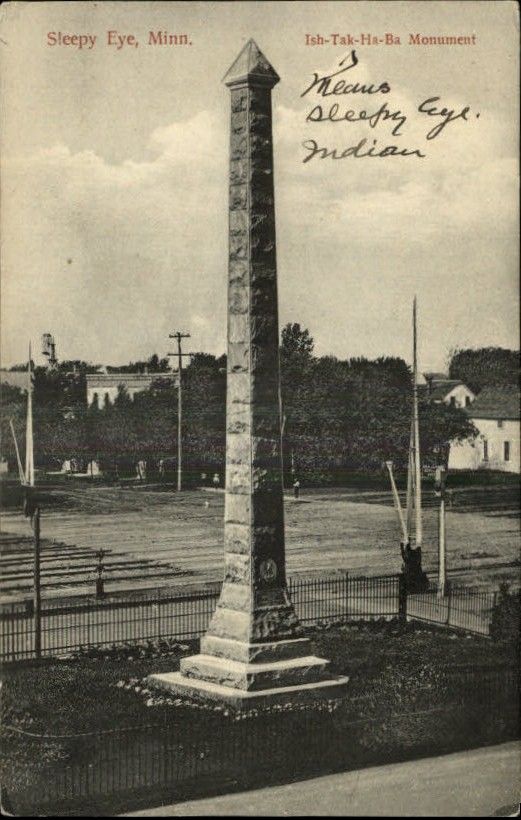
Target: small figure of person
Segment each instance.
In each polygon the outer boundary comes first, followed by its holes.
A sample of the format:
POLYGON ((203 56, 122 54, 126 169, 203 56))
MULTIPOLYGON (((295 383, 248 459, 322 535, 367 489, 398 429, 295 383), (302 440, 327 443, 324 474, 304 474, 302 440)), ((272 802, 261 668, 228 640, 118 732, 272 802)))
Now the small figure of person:
POLYGON ((300 482, 297 478, 293 484, 293 488, 295 500, 299 498, 300 490, 300 482))
POLYGON ((219 487, 220 481, 219 474, 216 472, 213 477, 213 483, 215 488, 219 487))
POLYGON ((158 464, 158 469, 160 480, 163 480, 165 476, 164 458, 160 458, 158 464))
POLYGON ((429 584, 428 577, 422 568, 422 554, 421 547, 412 548, 409 542, 401 542, 400 545, 403 563, 402 570, 406 583, 407 591, 411 593, 417 593, 427 591, 429 584))
POLYGON ((137 475, 140 481, 142 481, 146 480, 146 461, 142 459, 138 461, 137 468, 137 475))
POLYGON ((409 542, 403 543, 405 542, 400 542, 400 547, 403 563, 403 570, 406 571, 409 565, 410 554, 412 550, 409 542))

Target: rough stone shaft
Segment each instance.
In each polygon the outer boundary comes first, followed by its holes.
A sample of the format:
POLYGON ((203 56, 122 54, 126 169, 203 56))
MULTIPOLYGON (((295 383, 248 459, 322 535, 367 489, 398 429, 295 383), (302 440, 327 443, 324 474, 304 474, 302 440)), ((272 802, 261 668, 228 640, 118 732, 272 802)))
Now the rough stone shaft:
POLYGON ((208 634, 249 642, 291 637, 299 635, 299 627, 286 591, 284 537, 279 378, 278 321, 271 100, 271 88, 279 79, 260 53, 249 49, 249 63, 231 68, 226 81, 231 90, 231 116, 229 196, 228 355, 225 533, 225 574, 222 594, 208 634))

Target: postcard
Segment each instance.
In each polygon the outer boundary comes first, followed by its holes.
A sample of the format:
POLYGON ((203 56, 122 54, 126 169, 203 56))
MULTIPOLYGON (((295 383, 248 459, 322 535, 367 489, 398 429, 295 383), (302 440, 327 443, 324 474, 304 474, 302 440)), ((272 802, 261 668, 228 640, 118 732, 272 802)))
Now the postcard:
POLYGON ((0 7, 1 129, 1 195, 0 646, 3 688, 1 806, 7 815, 197 814, 507 816, 519 801, 519 288, 519 7, 513 2, 390 0, 186 2, 14 2, 0 7))

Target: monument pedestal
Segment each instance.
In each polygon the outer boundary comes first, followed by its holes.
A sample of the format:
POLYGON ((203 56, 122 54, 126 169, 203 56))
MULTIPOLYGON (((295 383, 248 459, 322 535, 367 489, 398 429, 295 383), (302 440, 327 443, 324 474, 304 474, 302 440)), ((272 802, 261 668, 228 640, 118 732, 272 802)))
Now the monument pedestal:
POLYGON ((179 695, 225 702, 236 707, 286 702, 305 699, 338 697, 344 694, 348 677, 331 675, 327 670, 328 661, 306 653, 310 642, 305 638, 260 644, 248 644, 208 636, 201 641, 201 650, 216 651, 222 654, 201 654, 182 659, 179 672, 150 675, 148 680, 150 684, 179 695))
POLYGON ((224 703, 235 708, 246 708, 263 705, 280 704, 313 699, 325 700, 344 696, 348 678, 341 676, 318 682, 254 691, 234 689, 230 687, 197 679, 186 678, 179 672, 150 675, 148 680, 151 685, 165 690, 178 696, 224 703))

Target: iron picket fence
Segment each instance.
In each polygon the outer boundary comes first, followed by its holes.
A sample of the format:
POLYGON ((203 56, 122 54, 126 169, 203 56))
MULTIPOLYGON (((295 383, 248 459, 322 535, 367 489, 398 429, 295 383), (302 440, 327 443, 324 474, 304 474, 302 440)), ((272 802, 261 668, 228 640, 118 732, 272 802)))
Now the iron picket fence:
POLYGON ((497 592, 462 586, 449 585, 445 595, 440 595, 437 582, 431 581, 427 590, 416 594, 407 595, 407 610, 409 617, 421 621, 442 625, 480 635, 488 636, 492 614, 497 598, 497 592))
MULTIPOLYGON (((84 649, 137 644, 162 640, 188 640, 197 638, 206 631, 220 594, 220 581, 198 587, 159 588, 147 591, 135 591, 102 598, 48 599, 43 601, 41 617, 42 628, 41 653, 43 657, 62 656, 84 649)), ((431 583, 425 592, 407 595, 401 575, 354 577, 344 571, 325 577, 290 577, 288 588, 298 616, 304 627, 328 622, 341 623, 367 619, 403 617, 464 630, 487 636, 496 593, 453 586, 445 597, 438 597, 436 583, 431 583)), ((34 657, 34 618, 32 600, 0 604, 0 661, 11 662, 34 657)))
POLYGON ((519 670, 508 667, 441 670, 434 701, 432 688, 416 691, 408 703, 386 704, 383 711, 362 698, 295 706, 289 709, 272 707, 231 715, 209 711, 175 709, 161 721, 147 725, 66 736, 45 736, 28 732, 3 730, 6 751, 15 754, 22 770, 29 760, 22 747, 26 743, 37 765, 13 780, 8 777, 3 780, 4 797, 15 814, 28 817, 37 814, 111 815, 140 807, 176 802, 190 796, 210 795, 218 790, 269 784, 275 775, 279 781, 425 754, 438 753, 516 738, 519 732, 519 670))
MULTIPOLYGON (((124 597, 65 601, 49 600, 42 602, 42 656, 62 656, 81 649, 108 646, 122 646, 167 638, 189 640, 204 634, 220 593, 220 583, 206 584, 201 590, 159 588, 148 592, 133 591, 124 597)), ((18 603, 3 604, 0 610, 0 660, 10 661, 34 657, 34 619, 31 606, 18 603)))

